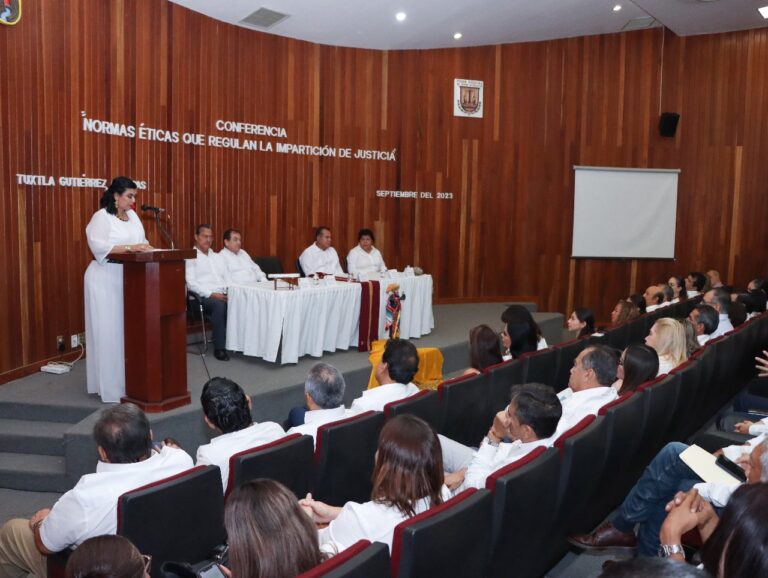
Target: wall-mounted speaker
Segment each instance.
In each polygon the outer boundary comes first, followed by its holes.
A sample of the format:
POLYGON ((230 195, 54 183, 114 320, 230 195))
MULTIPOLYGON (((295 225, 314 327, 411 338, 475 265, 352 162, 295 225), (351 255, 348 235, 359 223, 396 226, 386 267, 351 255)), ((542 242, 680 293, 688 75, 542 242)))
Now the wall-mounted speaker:
POLYGON ((678 113, 665 112, 660 114, 659 127, 659 132, 662 137, 674 137, 676 132, 680 116, 678 113))

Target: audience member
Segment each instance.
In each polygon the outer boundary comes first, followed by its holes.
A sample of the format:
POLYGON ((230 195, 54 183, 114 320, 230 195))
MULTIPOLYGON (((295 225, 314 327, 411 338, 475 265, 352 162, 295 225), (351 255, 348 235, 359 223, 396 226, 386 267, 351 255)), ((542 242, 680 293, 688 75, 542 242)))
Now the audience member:
POLYGON ((40 510, 29 520, 15 519, 9 521, 0 528, 0 567, 9 577, 27 573, 37 576, 46 576, 46 556, 81 544, 87 539, 99 535, 117 533, 117 500, 122 494, 150 483, 179 473, 193 467, 192 459, 182 450, 164 445, 158 452, 152 448, 152 435, 147 416, 133 404, 113 405, 102 411, 92 431, 99 457, 95 473, 84 475, 73 489, 67 492, 49 509, 40 510))
POLYGON ((223 237, 225 246, 219 253, 226 265, 229 278, 231 283, 242 284, 250 284, 265 281, 267 280, 267 276, 242 247, 242 237, 240 231, 230 228, 225 231, 223 237))
POLYGON ((229 545, 229 568, 232 578, 292 578, 315 567, 323 561, 324 556, 320 551, 317 539, 317 532, 311 519, 299 504, 292 492, 274 479, 255 479, 235 489, 226 502, 224 521, 229 545))
MULTIPOLYGON (((659 532, 666 515, 665 508, 670 501, 674 499, 679 491, 686 491, 692 488, 696 489, 699 495, 716 507, 722 507, 726 505, 737 486, 703 482, 679 455, 689 447, 676 441, 666 445, 651 462, 611 519, 591 533, 569 536, 568 542, 585 550, 621 549, 638 550, 639 556, 656 556, 660 546, 659 532), (636 536, 633 528, 639 525, 636 536)), ((743 462, 748 485, 768 480, 768 455, 765 459, 765 443, 760 443, 743 462)))
POLYGON ((675 302, 674 299, 674 291, 669 285, 665 284, 660 284, 659 289, 663 295, 663 300, 660 306, 665 307, 671 305, 675 302))
POLYGON ((646 305, 645 300, 642 295, 636 293, 630 295, 627 299, 627 301, 635 305, 638 310, 640 315, 644 315, 646 312, 646 305))
POLYGON ((524 353, 547 348, 547 343, 541 334, 541 330, 534 320, 529 310, 521 305, 510 305, 504 312, 501 319, 505 326, 502 335, 502 341, 506 352, 504 359, 518 358, 524 353))
POLYGON ((617 369, 617 380, 613 385, 619 395, 634 391, 642 384, 653 379, 658 375, 659 359, 655 349, 644 344, 634 344, 629 346, 622 352, 617 369))
POLYGON ((744 304, 747 311, 748 317, 750 319, 759 315, 766 311, 766 304, 768 301, 768 295, 761 289, 756 290, 749 290, 745 293, 738 293, 736 299, 744 304))
POLYGON ((719 323, 717 329, 711 334, 711 338, 714 339, 730 331, 734 328, 728 315, 730 305, 731 305, 729 293, 721 288, 710 290, 704 294, 703 303, 712 307, 719 313, 719 323))
POLYGON ((704 290, 708 282, 706 276, 700 272, 690 272, 686 278, 685 283, 687 298, 692 298, 701 294, 704 290))
POLYGON ((587 308, 576 308, 567 320, 567 327, 569 331, 578 332, 577 337, 579 338, 590 335, 595 332, 595 321, 594 316, 591 310, 587 308))
POLYGON ((766 280, 762 278, 755 278, 748 283, 747 290, 750 291, 759 291, 766 292, 766 280))
POLYGON ((306 408, 294 408, 288 420, 297 425, 288 430, 287 434, 297 433, 309 435, 316 439, 317 430, 320 426, 352 416, 357 413, 346 409, 343 403, 344 392, 346 384, 342 375, 335 367, 324 363, 317 363, 311 369, 305 381, 305 400, 306 408))
POLYGON ((227 378, 217 377, 211 379, 204 385, 201 396, 201 404, 204 414, 204 420, 209 428, 220 434, 208 444, 202 445, 198 448, 196 461, 197 465, 215 465, 220 468, 222 479, 222 490, 226 491, 229 478, 229 463, 231 456, 239 452, 271 442, 285 436, 283 428, 275 422, 254 423, 252 419, 251 412, 252 402, 239 385, 227 378))
POLYGON ((555 439, 575 425, 582 419, 588 415, 596 415, 602 406, 616 399, 617 393, 612 386, 617 377, 618 359, 613 349, 603 345, 592 345, 587 347, 577 356, 571 369, 568 387, 559 393, 558 397, 562 405, 562 415, 555 434, 555 439))
POLYGON ((645 309, 648 314, 660 308, 664 298, 664 296, 658 285, 651 285, 644 292, 643 296, 646 305, 645 309))
POLYGON ((668 281, 668 285, 672 290, 674 295, 672 301, 673 304, 683 300, 687 299, 687 294, 685 290, 685 281, 682 277, 672 276, 668 281))
POLYGON ((724 287, 719 272, 713 269, 707 271, 706 275, 711 289, 721 288, 724 287))
POLYGON ((734 328, 738 327, 745 323, 748 318, 748 313, 744 304, 740 301, 735 301, 730 304, 728 308, 728 318, 734 328))
POLYGON ((335 250, 331 245, 332 241, 331 232, 329 228, 325 226, 321 226, 316 229, 315 234, 315 242, 305 249, 299 257, 299 263, 305 276, 309 276, 317 274, 326 275, 345 275, 341 267, 338 256, 335 250))
POLYGON ((196 227, 195 244, 196 258, 185 260, 185 273, 187 288, 199 298, 202 304, 204 312, 209 316, 213 330, 214 356, 221 361, 227 361, 229 357, 225 348, 226 342, 227 307, 227 292, 230 282, 226 263, 222 257, 211 249, 213 238, 213 233, 210 225, 201 224, 196 227))
POLYGON ((713 307, 704 304, 700 304, 693 309, 689 315, 689 318, 692 323, 695 330, 697 340, 700 346, 704 345, 712 338, 712 334, 716 331, 719 324, 719 316, 717 312, 713 307))
POLYGON ((635 304, 627 300, 620 299, 615 306, 611 313, 611 328, 613 328, 633 320, 637 318, 640 314, 639 310, 635 304))
POLYGON ((389 420, 382 429, 375 458, 371 501, 361 504, 350 501, 342 507, 334 507, 313 499, 310 494, 299 503, 312 513, 315 523, 329 525, 319 531, 319 541, 324 552, 338 552, 363 539, 385 543, 391 549, 394 528, 402 521, 441 503, 450 497, 450 493, 443 484, 443 466, 441 448, 436 434, 426 422, 412 415, 402 415, 389 420))
POLYGON ((739 487, 733 494, 720 517, 708 502, 700 497, 695 489, 678 495, 666 506, 669 513, 662 526, 660 536, 662 544, 660 554, 675 551, 669 557, 685 563, 685 558, 681 550, 682 535, 696 528, 704 542, 700 552, 703 567, 713 576, 733 578, 741 577, 748 578, 768 575, 768 526, 765 522, 768 515, 768 483, 754 483, 739 487))
POLYGON ((692 321, 688 317, 680 320, 683 327, 685 338, 686 357, 689 358, 701 347, 697 339, 696 330, 692 321))
POLYGON ((497 413, 487 435, 482 441, 479 449, 475 450, 441 435, 438 436, 441 444, 446 475, 446 485, 458 492, 468 487, 484 488, 487 476, 499 469, 525 456, 537 447, 544 446, 549 447, 555 442, 554 434, 562 414, 562 405, 551 387, 536 382, 512 386, 510 403, 505 409, 497 413))
POLYGON ((503 361, 499 339, 497 334, 487 325, 483 324, 472 328, 469 336, 470 366, 463 374, 468 375, 479 374, 488 367, 495 365, 503 361))
POLYGON ((126 538, 118 535, 102 535, 85 540, 67 559, 65 571, 65 578, 149 578, 151 557, 142 555, 136 547, 126 538))
POLYGON ((673 369, 682 363, 687 360, 686 341, 685 332, 682 323, 674 319, 665 317, 657 320, 651 328, 649 334, 645 339, 645 344, 655 349, 659 357, 659 368, 658 375, 669 373, 673 369))
POLYGON ((361 275, 368 276, 374 274, 386 272, 387 268, 382 256, 378 249, 373 245, 375 238, 372 230, 363 227, 358 234, 358 245, 349 251, 347 258, 347 266, 349 274, 358 277, 361 275))
POLYGON ((382 411, 387 403, 409 397, 419 392, 418 387, 411 382, 418 371, 419 361, 417 349, 411 342, 403 339, 391 339, 386 344, 381 360, 375 369, 375 376, 379 386, 363 391, 361 396, 353 401, 350 408, 352 412, 375 411, 382 411))

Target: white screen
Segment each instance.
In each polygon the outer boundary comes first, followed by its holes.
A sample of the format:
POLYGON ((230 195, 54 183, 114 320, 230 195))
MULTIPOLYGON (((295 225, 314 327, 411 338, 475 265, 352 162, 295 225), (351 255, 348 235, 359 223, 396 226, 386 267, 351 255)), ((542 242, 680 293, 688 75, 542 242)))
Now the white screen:
POLYGON ((630 169, 576 166, 575 171, 575 195, 572 257, 637 258, 674 258, 676 221, 678 170, 630 169))

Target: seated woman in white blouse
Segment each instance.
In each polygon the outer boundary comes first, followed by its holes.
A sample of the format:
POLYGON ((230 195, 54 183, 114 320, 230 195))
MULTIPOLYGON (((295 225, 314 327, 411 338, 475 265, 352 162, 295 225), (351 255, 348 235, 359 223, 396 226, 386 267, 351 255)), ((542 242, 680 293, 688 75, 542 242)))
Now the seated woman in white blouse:
POLYGON ((669 373, 673 369, 687 360, 687 352, 685 331, 683 325, 675 319, 665 317, 657 320, 652 326, 649 334, 645 339, 646 344, 657 351, 659 358, 659 364, 658 375, 669 373))
POLYGON ((394 528, 402 521, 441 503, 450 497, 449 491, 443 484, 444 477, 441 447, 436 434, 426 422, 412 415, 402 415, 389 420, 382 429, 376 454, 371 501, 364 503, 347 502, 342 509, 312 499, 310 494, 300 502, 316 523, 329 525, 319 531, 319 541, 324 552, 340 552, 362 539, 386 543, 391 551, 394 528))
POLYGON ((375 238, 373 233, 370 229, 364 228, 358 232, 358 246, 354 247, 349 253, 347 257, 347 266, 349 274, 355 276, 362 274, 367 275, 385 272, 387 268, 384 262, 381 254, 373 245, 375 238))

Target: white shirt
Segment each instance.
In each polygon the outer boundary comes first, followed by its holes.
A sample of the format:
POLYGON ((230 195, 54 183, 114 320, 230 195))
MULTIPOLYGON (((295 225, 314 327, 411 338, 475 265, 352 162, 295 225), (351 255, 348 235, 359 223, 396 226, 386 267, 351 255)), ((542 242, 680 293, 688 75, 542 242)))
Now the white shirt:
POLYGON ((702 334, 697 336, 697 340, 700 346, 703 346, 712 338, 711 335, 706 334, 702 334))
MULTIPOLYGON (((394 528, 407 518, 397 508, 370 501, 365 503, 347 502, 337 517, 326 528, 318 530, 318 537, 321 549, 325 552, 333 554, 340 552, 362 539, 378 542, 385 543, 391 551, 394 528)), ((414 510, 417 515, 429 509, 429 498, 423 498, 414 505, 414 510)), ((451 494, 447 487, 442 486, 442 497, 444 501, 451 499, 451 494)))
POLYGON ((303 251, 299 259, 301 267, 305 275, 309 276, 317 272, 321 272, 325 274, 345 275, 340 265, 338 256, 333 246, 323 251, 314 243, 303 251))
POLYGON ((554 437, 525 443, 520 440, 509 443, 501 443, 497 446, 491 445, 485 437, 467 469, 464 481, 459 490, 472 487, 480 489, 485 487, 487 477, 496 471, 524 457, 539 446, 550 447, 555 441, 554 437))
POLYGON ((226 265, 222 257, 211 249, 205 254, 195 247, 197 258, 185 260, 185 272, 187 288, 201 297, 208 298, 213 293, 226 293, 227 288, 230 283, 226 265))
POLYGON ((694 290, 686 290, 687 298, 690 299, 700 295, 700 294, 698 291, 694 290))
POLYGON ((375 411, 383 411, 385 405, 390 402, 400 400, 411 396, 419 392, 419 388, 412 383, 405 384, 397 383, 390 383, 363 391, 361 396, 353 401, 349 410, 356 412, 362 412, 370 410, 375 411))
POLYGON ((585 417, 589 415, 596 415, 601 407, 614 400, 618 397, 617 392, 613 387, 599 386, 575 392, 569 387, 557 394, 562 404, 562 415, 555 433, 552 437, 555 441, 563 433, 575 425, 585 417))
POLYGON ((161 479, 175 475, 193 467, 192 458, 182 450, 164 446, 159 453, 153 451, 150 457, 141 462, 126 464, 98 463, 95 473, 83 475, 76 486, 59 498, 40 527, 40 537, 44 547, 53 552, 58 552, 72 546, 77 546, 90 537, 107 534, 115 534, 117 530, 117 503, 120 496, 125 493, 161 479))
MULTIPOLYGON (((768 429, 768 423, 766 418, 750 426, 749 433, 758 436, 749 440, 743 445, 733 445, 722 448, 724 456, 733 461, 745 455, 750 455, 753 449, 765 440, 768 429)), ((729 485, 714 483, 704 483, 694 485, 702 497, 717 507, 725 507, 732 494, 741 484, 735 484, 729 485)))
POLYGON ((372 247, 370 253, 367 252, 358 245, 349 251, 347 258, 348 273, 355 275, 363 274, 368 275, 375 273, 380 273, 386 271, 387 269, 382 256, 378 249, 372 247))
POLYGON ((239 452, 272 442, 286 435, 282 427, 275 422, 265 422, 261 423, 255 423, 244 429, 215 437, 209 444, 202 445, 198 448, 196 460, 197 465, 215 465, 220 468, 222 477, 222 489, 226 491, 229 478, 229 463, 231 456, 239 452))
POLYGON ((537 343, 537 350, 543 350, 548 348, 548 345, 546 340, 543 336, 541 337, 540 337, 537 343))
POLYGON ((267 277, 257 264, 253 261, 245 250, 241 249, 235 254, 227 248, 223 248, 219 253, 225 263, 229 277, 232 283, 243 284, 249 284, 259 282, 266 281, 267 277))
POLYGON ((147 243, 145 233, 140 219, 133 210, 126 211, 127 221, 123 221, 116 216, 108 213, 106 209, 99 209, 92 217, 86 228, 86 234, 88 245, 95 259, 99 264, 103 265, 107 262, 107 258, 115 246, 124 245, 147 243))
POLYGON ((649 313, 654 311, 657 310, 662 307, 662 304, 655 304, 651 305, 646 305, 646 313, 649 313))
POLYGON ((719 323, 717 328, 711 335, 711 339, 714 339, 734 329, 729 317, 727 314, 719 314, 719 323))
POLYGON ((659 368, 657 373, 657 377, 663 374, 668 374, 669 372, 677 367, 677 365, 668 355, 659 356, 659 368))
POLYGON ((355 411, 347 410, 342 404, 339 407, 331 409, 320 409, 307 411, 305 415, 305 423, 301 425, 290 428, 286 433, 288 435, 295 433, 312 436, 316 442, 317 430, 323 425, 357 415, 355 411))

